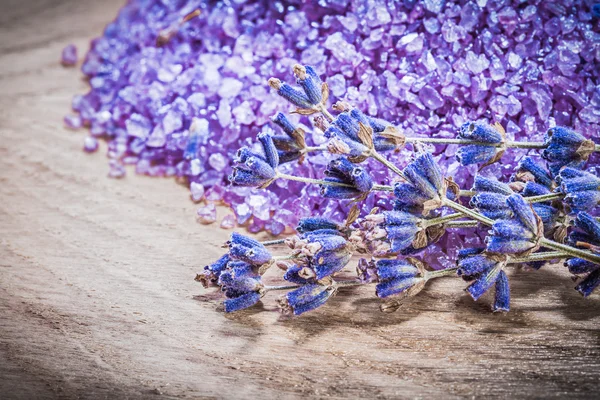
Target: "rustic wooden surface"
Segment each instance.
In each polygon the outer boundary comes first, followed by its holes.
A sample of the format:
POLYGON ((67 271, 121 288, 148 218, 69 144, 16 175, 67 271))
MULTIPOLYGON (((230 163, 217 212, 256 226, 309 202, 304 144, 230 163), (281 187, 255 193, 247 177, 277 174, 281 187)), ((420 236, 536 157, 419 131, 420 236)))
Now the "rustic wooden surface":
POLYGON ((263 306, 229 316, 218 311, 218 298, 192 281, 196 271, 219 255, 228 231, 194 222, 194 207, 185 188, 168 179, 152 179, 130 175, 124 180, 108 180, 104 149, 91 156, 80 151, 84 133, 67 131, 62 125, 62 116, 68 111, 72 94, 86 90, 78 70, 63 68, 57 63, 61 48, 73 41, 82 53, 117 11, 121 1, 4 0, 0 18, 0 291, 0 398, 146 398, 150 397, 273 398, 327 397, 338 398, 458 398, 466 397, 595 398, 600 374, 600 296, 584 300, 572 289, 574 285, 561 267, 534 272, 512 271, 513 309, 507 316, 489 313, 489 296, 476 304, 464 294, 461 282, 447 278, 429 286, 419 297, 395 314, 381 314, 369 288, 353 289, 352 298, 344 291, 319 311, 295 319, 278 315, 273 296, 266 298, 263 306))

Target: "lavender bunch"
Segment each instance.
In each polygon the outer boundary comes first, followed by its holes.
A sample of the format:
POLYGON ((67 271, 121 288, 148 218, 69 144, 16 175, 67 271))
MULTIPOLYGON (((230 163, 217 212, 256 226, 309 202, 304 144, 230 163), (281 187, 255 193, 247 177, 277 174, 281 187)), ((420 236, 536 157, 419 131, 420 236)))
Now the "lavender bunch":
POLYGON ((307 132, 295 126, 281 113, 272 118, 284 133, 261 132, 258 136, 259 145, 239 150, 230 180, 234 185, 266 187, 279 178, 319 185, 321 196, 353 202, 345 221, 334 221, 317 215, 300 221, 295 235, 286 239, 262 242, 234 233, 227 245, 229 252, 196 276, 205 285, 219 285, 226 296, 225 311, 235 311, 254 305, 269 291, 288 291, 278 300, 282 310, 298 315, 321 306, 342 287, 374 284, 376 297, 393 299, 381 306, 385 312, 398 309, 401 300, 418 294, 431 278, 458 277, 469 283, 465 290, 476 301, 494 286, 493 311, 508 311, 510 307, 510 290, 507 272, 509 266, 521 265, 534 270, 559 260, 580 280, 575 290, 588 297, 600 283, 600 222, 592 216, 600 201, 600 178, 583 170, 590 154, 600 151, 600 145, 567 128, 555 127, 548 131, 543 142, 508 142, 502 126, 470 121, 461 127, 455 140, 406 136, 390 122, 370 117, 346 103, 335 103, 332 114, 327 108, 328 88, 312 67, 296 65, 294 71, 298 88, 272 78, 268 84, 297 108, 294 112, 307 116, 317 115, 313 124, 329 139, 325 146, 307 147, 307 132), (483 167, 499 161, 505 152, 515 148, 538 149, 546 165, 540 165, 531 157, 522 158, 508 183, 478 175, 470 189, 463 189, 450 177, 444 176, 435 158, 425 147, 426 143, 459 145, 458 160, 464 165, 479 164, 483 167), (452 229, 476 229, 488 228, 484 247, 459 249, 455 267, 435 271, 418 255, 452 229), (281 163, 302 162, 307 152, 329 153, 331 158, 320 179, 289 175, 280 171, 281 163), (394 201, 392 210, 373 209, 361 217, 358 205, 375 191, 387 192, 394 201), (393 185, 377 184, 370 175, 367 160, 371 158, 386 166, 397 178, 393 185), (403 169, 388 160, 384 153, 401 149, 409 144, 414 148, 414 155, 403 169), (262 275, 273 266, 279 267, 286 285, 270 286, 262 283, 262 275), (359 257, 354 278, 339 279, 355 255, 359 257), (272 255, 271 246, 284 246, 288 251, 282 255, 272 255))

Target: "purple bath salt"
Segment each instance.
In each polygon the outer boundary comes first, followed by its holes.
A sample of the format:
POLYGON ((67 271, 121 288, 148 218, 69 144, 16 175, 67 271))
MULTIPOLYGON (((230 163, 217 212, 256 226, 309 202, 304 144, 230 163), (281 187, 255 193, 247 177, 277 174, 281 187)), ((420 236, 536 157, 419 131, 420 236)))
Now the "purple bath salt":
MULTIPOLYGON (((427 1, 341 0, 265 2, 250 0, 229 3, 185 0, 179 2, 130 0, 106 28, 102 36, 94 40, 81 68, 91 85, 89 93, 75 97, 72 106, 82 120, 67 127, 89 126, 93 136, 108 139, 112 175, 123 174, 122 159, 135 163, 136 172, 153 176, 178 176, 202 186, 209 201, 223 202, 232 208, 236 221, 255 233, 264 229, 275 235, 318 210, 342 217, 348 202, 321 198, 318 188, 298 182, 277 182, 268 188, 239 196, 227 181, 236 151, 253 140, 258 132, 268 127, 280 132, 269 120, 278 112, 290 113, 291 107, 265 84, 271 76, 294 84, 291 69, 294 64, 312 65, 330 85, 330 104, 343 99, 370 115, 387 119, 407 136, 454 137, 465 121, 480 120, 504 125, 511 140, 540 141, 548 128, 559 124, 572 128, 587 137, 597 137, 600 121, 600 85, 599 19, 590 11, 590 1, 564 0, 562 8, 549 1, 427 1)), ((469 188, 478 168, 462 168, 456 163, 456 149, 436 144, 434 154, 445 173, 449 169, 462 187, 469 188)), ((320 177, 329 156, 311 152, 303 164, 285 164, 281 172, 308 177, 320 177)), ((290 115, 291 121, 306 126, 308 146, 324 144, 322 132, 312 128, 311 118, 290 115)), ((369 162, 369 170, 379 184, 391 184, 394 177, 379 164, 369 162)), ((389 209, 391 203, 387 194, 376 194, 360 206, 364 214, 374 205, 389 209)), ((405 165, 411 152, 406 149, 386 156, 401 168, 405 165)), ((505 165, 514 165, 526 152, 507 152, 502 160, 505 165)), ((217 220, 213 204, 202 207, 201 221, 217 220)), ((506 180, 512 169, 498 167, 496 177, 506 180)))
POLYGON ((70 44, 63 48, 61 55, 61 64, 64 66, 75 66, 77 63, 78 59, 76 46, 72 44, 70 44))
POLYGON ((210 224, 215 222, 216 220, 216 208, 214 203, 210 203, 202 207, 197 210, 198 221, 203 224, 210 224))
POLYGON ((93 137, 89 136, 84 139, 84 151, 89 152, 87 153, 92 153, 98 150, 99 144, 97 139, 93 137))

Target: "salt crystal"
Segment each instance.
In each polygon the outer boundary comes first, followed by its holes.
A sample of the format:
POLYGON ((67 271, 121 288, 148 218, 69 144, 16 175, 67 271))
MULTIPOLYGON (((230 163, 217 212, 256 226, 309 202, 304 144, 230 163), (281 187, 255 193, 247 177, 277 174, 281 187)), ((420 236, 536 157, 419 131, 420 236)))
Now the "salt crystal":
POLYGON ((66 115, 63 120, 66 126, 71 129, 78 129, 82 127, 82 121, 80 116, 78 115, 66 115))
POLYGON ((146 145, 150 147, 161 147, 165 145, 166 141, 166 137, 163 129, 161 125, 156 125, 147 140, 146 145))
POLYGON ((440 26, 439 21, 435 18, 428 18, 430 19, 426 19, 423 21, 423 25, 426 31, 431 34, 435 34, 439 32, 440 28, 440 26))
POLYGON ((231 111, 231 107, 227 100, 221 99, 219 103, 219 107, 216 112, 216 115, 221 126, 221 127, 225 128, 231 123, 232 119, 231 111))
POLYGON ((130 117, 126 122, 126 126, 127 132, 129 136, 138 137, 144 139, 149 135, 151 128, 151 124, 149 120, 140 114, 134 113, 130 117))
POLYGON ((98 141, 96 138, 89 136, 84 139, 84 151, 91 153, 97 151, 99 146, 98 141))
POLYGON ((232 113, 238 123, 244 125, 249 125, 254 122, 256 118, 254 113, 249 102, 245 101, 238 106, 232 110, 232 113))
POLYGON ((229 214, 230 215, 225 216, 221 222, 220 227, 223 229, 231 229, 235 227, 235 218, 233 215, 229 214))
POLYGON ((391 22, 391 16, 385 6, 385 5, 375 3, 369 10, 365 17, 367 24, 371 27, 375 27, 387 24, 391 22))
POLYGON ((468 51, 466 57, 466 63, 467 67, 472 73, 476 74, 480 73, 489 67, 490 61, 486 58, 485 54, 481 54, 477 55, 472 51, 468 51))
POLYGON ((446 0, 424 0, 423 3, 424 7, 429 11, 435 14, 439 14, 442 10, 443 9, 446 2, 446 0))
POLYGON ((342 97, 346 92, 346 84, 344 76, 340 74, 337 74, 327 79, 327 81, 330 91, 334 96, 338 97, 342 97))
POLYGON ((419 98, 424 105, 428 108, 434 110, 439 108, 443 106, 445 102, 444 100, 435 89, 429 86, 424 86, 419 92, 419 98))
POLYGON ((225 169, 225 168, 228 164, 228 162, 223 155, 224 154, 218 153, 214 153, 210 155, 208 162, 210 166, 214 169, 218 171, 221 171, 225 169))
POLYGON ((243 225, 249 220, 252 215, 252 212, 249 206, 245 203, 241 203, 235 206, 234 205, 234 210, 235 214, 237 217, 237 222, 239 225, 243 225))
POLYGON ((516 70, 520 68, 523 62, 522 57, 521 57, 517 54, 512 51, 508 53, 508 62, 511 67, 516 70))
POLYGON ((341 32, 336 32, 335 34, 329 35, 323 45, 323 46, 331 51, 334 57, 341 61, 350 62, 354 61, 357 56, 356 49, 354 45, 347 42, 344 38, 341 32))
POLYGON ((231 78, 224 78, 218 91, 218 95, 222 98, 231 98, 235 97, 239 94, 243 87, 243 83, 237 79, 231 78))
POLYGON ((217 217, 216 208, 215 204, 210 203, 203 207, 202 207, 197 210, 198 221, 203 224, 210 224, 215 222, 217 217))
POLYGON ((183 119, 182 115, 178 112, 173 110, 169 110, 164 117, 162 122, 164 133, 168 135, 182 128, 183 126, 183 119))
POLYGON ((78 60, 77 52, 77 48, 74 44, 70 44, 63 48, 61 56, 61 64, 64 66, 72 66, 76 65, 78 60))
POLYGON ((196 182, 191 182, 190 185, 191 197, 194 202, 198 202, 202 200, 204 196, 205 192, 205 188, 203 187, 205 186, 200 183, 196 182))
POLYGON ((600 109, 599 107, 590 105, 580 110, 579 114, 578 114, 581 119, 582 120, 588 123, 593 123, 597 124, 600 123, 600 109))

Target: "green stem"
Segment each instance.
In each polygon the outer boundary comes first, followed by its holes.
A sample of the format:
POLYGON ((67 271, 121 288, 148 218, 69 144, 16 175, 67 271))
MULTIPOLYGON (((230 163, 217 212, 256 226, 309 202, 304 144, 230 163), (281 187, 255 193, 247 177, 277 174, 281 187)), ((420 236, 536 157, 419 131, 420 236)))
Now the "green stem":
POLYGON ((303 149, 305 153, 312 152, 327 151, 327 147, 325 146, 307 146, 303 149))
POLYGON ((447 229, 456 228, 471 228, 476 227, 480 224, 479 223, 478 221, 470 220, 466 220, 462 221, 455 221, 449 222, 446 226, 447 229))
POLYGON ((423 223, 423 227, 426 228, 428 227, 446 223, 446 222, 453 221, 457 219, 465 217, 464 216, 464 214, 460 213, 453 213, 455 214, 450 214, 445 216, 429 219, 424 221, 423 223))
POLYGON ((564 195, 563 193, 552 193, 543 195, 536 196, 524 197, 525 200, 530 203, 536 203, 560 199, 565 196, 564 195))
MULTIPOLYGON (((328 181, 324 180, 298 176, 286 174, 278 172, 276 178, 286 179, 289 180, 307 183, 314 184, 334 186, 343 187, 355 187, 352 185, 344 183, 328 181)), ((373 185, 372 190, 380 191, 393 192, 394 188, 388 185, 373 185)))
POLYGON ((597 255, 591 252, 565 245, 561 243, 555 242, 546 238, 542 238, 540 242, 541 246, 552 249, 561 251, 565 253, 569 256, 574 257, 581 258, 594 263, 600 264, 600 255, 597 255))
POLYGON ((483 223, 489 226, 492 226, 494 221, 492 219, 488 218, 481 214, 460 204, 455 202, 448 199, 444 199, 443 205, 447 206, 461 213, 470 217, 475 220, 483 223))
MULTIPOLYGON (((344 287, 358 286, 368 284, 371 284, 355 280, 346 280, 342 281, 334 281, 331 286, 344 287)), ((272 291, 289 290, 296 289, 304 285, 281 285, 279 286, 266 286, 263 288, 267 291, 272 291)), ((370 283, 376 283, 375 281, 370 283)))
MULTIPOLYGON (((409 143, 419 142, 421 143, 444 144, 474 145, 488 146, 493 147, 504 147, 502 143, 488 143, 475 141, 467 139, 434 138, 422 137, 406 137, 406 142, 409 143)), ((509 141, 504 143, 507 148, 543 149, 548 146, 543 142, 523 142, 509 141)))
POLYGON ((343 287, 358 286, 367 284, 367 283, 356 280, 343 280, 341 281, 334 281, 333 286, 343 287))
POLYGON ((509 148, 514 148, 533 149, 543 149, 547 147, 547 145, 543 142, 523 142, 509 141, 507 142, 506 143, 506 147, 509 148))
POLYGON ((334 117, 327 109, 324 104, 318 104, 320 105, 316 106, 317 110, 322 113, 329 122, 332 122, 334 119, 334 117))
POLYGON ((267 291, 273 291, 286 290, 290 290, 295 289, 300 287, 300 285, 283 285, 279 286, 266 286, 263 288, 267 291))
POLYGON ((289 260, 296 259, 300 257, 299 255, 288 255, 286 256, 274 256, 273 255, 272 260, 276 261, 289 260))
POLYGON ((400 169, 387 159, 379 153, 372 149, 369 153, 368 155, 375 159, 384 165, 398 175, 404 179, 406 179, 404 175, 400 169))
POLYGON ((452 268, 441 269, 443 270, 430 271, 426 271, 425 276, 425 280, 433 279, 441 277, 455 275, 456 271, 459 267, 450 267, 452 268))
POLYGON ((413 143, 418 142, 422 143, 443 144, 460 144, 464 145, 469 144, 474 144, 489 145, 491 144, 476 142, 471 140, 463 139, 452 139, 442 138, 420 137, 405 137, 407 143, 413 143))
POLYGON ((393 192, 394 190, 393 186, 385 185, 373 185, 372 190, 378 191, 382 191, 393 192))
POLYGON ((324 180, 305 177, 291 175, 278 172, 276 178, 280 178, 295 181, 314 184, 319 184, 332 186, 349 187, 354 187, 348 184, 337 182, 326 181, 324 180))
POLYGON ((459 197, 472 197, 476 195, 477 193, 476 191, 472 190, 460 190, 459 193, 459 197))
POLYGON ((263 246, 268 246, 281 244, 285 243, 285 240, 287 239, 277 239, 279 240, 275 240, 260 242, 263 246))
POLYGON ((539 261, 543 261, 555 259, 568 257, 567 253, 560 251, 552 251, 548 252, 541 252, 532 254, 526 257, 516 258, 510 258, 508 262, 510 264, 516 264, 532 262, 539 261))

